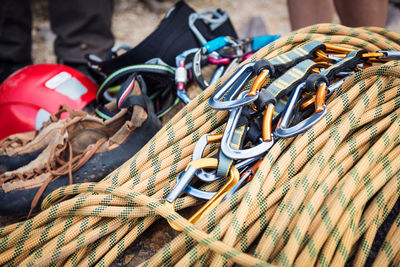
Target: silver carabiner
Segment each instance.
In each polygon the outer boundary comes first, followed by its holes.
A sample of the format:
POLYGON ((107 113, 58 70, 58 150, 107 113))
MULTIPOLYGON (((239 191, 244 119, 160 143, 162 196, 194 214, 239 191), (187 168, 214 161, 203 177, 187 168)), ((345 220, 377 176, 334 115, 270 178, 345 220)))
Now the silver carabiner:
POLYGON ((400 51, 394 50, 380 50, 376 52, 379 53, 383 53, 384 55, 384 56, 376 58, 379 59, 400 59, 400 51))
POLYGON ((288 138, 299 134, 307 130, 317 123, 317 122, 323 118, 327 111, 326 104, 323 105, 323 110, 314 114, 309 118, 295 125, 296 126, 289 127, 294 110, 295 106, 301 95, 302 90, 305 86, 305 81, 304 83, 299 84, 296 88, 291 94, 287 103, 285 109, 282 113, 281 117, 278 122, 277 126, 275 130, 275 136, 282 138, 288 138))
POLYGON ((202 45, 204 45, 207 41, 201 33, 194 24, 196 20, 201 19, 208 23, 210 26, 210 30, 214 30, 224 23, 228 18, 228 17, 227 13, 222 11, 224 13, 222 14, 213 10, 207 10, 197 13, 193 13, 189 15, 189 26, 192 31, 195 35, 202 45), (207 17, 208 14, 212 15, 214 17, 207 17))
MULTIPOLYGON (((273 145, 275 143, 273 134, 271 141, 263 141, 259 144, 253 147, 246 149, 239 150, 231 148, 231 141, 238 122, 242 111, 243 107, 232 110, 226 125, 226 129, 221 142, 221 149, 224 154, 228 157, 234 159, 242 159, 253 158, 261 155, 268 151, 273 145)), ((238 99, 245 98, 248 94, 249 90, 246 90, 239 95, 238 99)))
POLYGON ((229 110, 237 108, 245 105, 255 101, 259 96, 258 92, 253 96, 246 96, 240 99, 232 100, 240 91, 253 75, 255 62, 251 62, 244 65, 229 78, 210 98, 209 101, 210 106, 214 109, 221 110, 229 110), (220 101, 226 95, 226 101, 220 101))
MULTIPOLYGON (((193 160, 201 159, 203 157, 203 153, 205 148, 209 142, 208 141, 208 136, 213 134, 203 134, 197 142, 193 151, 192 157, 192 161, 193 160)), ((216 170, 212 171, 213 172, 208 172, 203 169, 198 169, 195 174, 201 181, 208 182, 213 182, 223 177, 217 176, 216 174, 216 170)), ((248 165, 258 160, 261 156, 258 156, 253 158, 248 158, 239 162, 236 163, 235 166, 239 171, 248 165)))

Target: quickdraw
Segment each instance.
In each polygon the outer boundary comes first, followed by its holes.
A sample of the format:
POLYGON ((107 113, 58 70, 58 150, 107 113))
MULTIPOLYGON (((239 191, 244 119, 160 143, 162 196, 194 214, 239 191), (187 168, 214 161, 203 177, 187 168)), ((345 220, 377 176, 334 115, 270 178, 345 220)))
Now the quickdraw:
MULTIPOLYGON (((172 209, 174 202, 183 191, 196 198, 208 200, 207 204, 188 221, 194 223, 208 212, 210 206, 214 207, 230 196, 247 181, 259 166, 261 158, 270 150, 279 138, 288 138, 299 135, 309 129, 323 118, 328 111, 324 100, 340 87, 346 78, 357 70, 370 66, 369 61, 385 60, 389 58, 393 59, 397 55, 392 51, 379 51, 375 53, 369 53, 364 50, 351 50, 331 45, 325 45, 317 41, 310 41, 269 61, 263 59, 242 65, 210 98, 209 103, 212 108, 219 110, 229 110, 230 114, 223 134, 207 134, 202 136, 197 143, 193 152, 193 161, 188 165, 187 169, 178 175, 176 185, 166 199, 167 206, 172 209), (209 142, 215 143, 220 142, 220 153, 216 156, 220 159, 208 158, 214 163, 206 165, 218 170, 210 173, 201 168, 197 163, 202 162, 203 150, 209 142), (202 182, 211 183, 226 176, 230 170, 228 185, 216 192, 209 192, 198 189, 189 184, 196 175, 202 182), (263 136, 250 139, 245 137, 250 125, 259 125, 262 116, 262 126, 257 128, 259 132, 257 136, 263 136), (308 118, 295 115, 296 109, 308 109, 314 103, 314 112, 308 118), (274 113, 276 103, 283 100, 285 96, 289 96, 284 109, 274 113), (250 90, 242 91, 254 75, 255 79, 250 90), (233 179, 234 174, 244 167, 241 179, 233 179), (239 149, 244 140, 251 143, 246 149, 239 149), (252 111, 242 115, 243 108, 250 105, 252 111), (275 130, 272 130, 274 114, 277 119, 275 130), (248 118, 239 126, 239 118, 248 118), (266 80, 276 78, 265 87, 266 80), (326 54, 326 51, 342 54, 326 54), (321 59, 329 60, 323 65, 321 59), (237 160, 241 160, 237 165, 232 164, 237 160), (225 197, 220 199, 223 190, 225 197), (237 183, 231 186, 233 180, 237 183), (236 141, 232 140, 236 135, 236 141), (310 93, 315 95, 309 97, 310 93), (230 191, 225 191, 229 187, 230 191)), ((198 51, 195 55, 202 55, 209 51, 215 51, 225 45, 227 40, 222 38, 217 40, 215 48, 204 48, 203 52, 198 51)), ((170 221, 170 225, 177 230, 181 230, 170 221)))
MULTIPOLYGON (((220 160, 222 149, 218 144, 227 130, 225 124, 228 113, 243 109, 237 127, 246 134, 233 136, 230 146, 239 149, 250 148, 265 140, 262 133, 263 109, 252 102, 222 112, 211 109, 208 101, 214 92, 228 80, 227 74, 193 100, 176 116, 135 156, 100 182, 67 186, 55 191, 46 198, 42 205, 43 211, 32 219, 0 228, 0 263, 4 265, 109 265, 161 217, 169 221, 181 233, 141 265, 146 266, 178 265, 221 266, 235 264, 246 266, 265 266, 273 264, 287 266, 341 266, 356 265, 397 266, 400 262, 400 218, 398 212, 400 193, 400 109, 399 92, 400 78, 398 34, 381 28, 351 28, 330 24, 321 24, 299 30, 277 40, 252 56, 245 64, 265 58, 270 60, 312 40, 318 40, 324 44, 326 49, 317 50, 314 55, 293 64, 290 68, 307 59, 317 64, 305 81, 300 82, 288 95, 278 100, 274 108, 271 130, 275 143, 265 155, 239 168, 238 165, 247 160, 220 160), (205 199, 211 202, 198 212, 197 223, 191 223, 175 211, 200 204, 195 198, 181 195, 165 204, 165 199, 177 183, 185 179, 183 170, 195 165, 194 175, 207 171, 214 182, 198 181, 179 188, 186 190, 189 186, 210 193, 205 199), (276 132, 279 119, 289 118, 285 127, 289 129, 316 114, 316 98, 319 94, 318 106, 326 106, 327 114, 311 128, 290 138, 277 137, 276 132), (306 80, 314 74, 322 74, 329 68, 361 48, 368 51, 351 67, 337 71, 332 80, 321 80, 321 84, 306 80), (199 147, 200 157, 191 163, 196 140, 208 133, 208 141, 199 147), (220 164, 230 178, 220 177, 202 166, 218 169, 220 164), (238 181, 231 190, 220 191, 227 180, 238 181), (232 180, 230 166, 235 166, 241 176, 236 173, 232 180), (293 116, 282 116, 285 110, 292 110, 293 116)), ((251 78, 243 87, 234 86, 220 100, 237 101, 242 92, 252 88, 251 78)), ((287 72, 285 68, 280 74, 270 75, 255 89, 257 95, 287 72)))

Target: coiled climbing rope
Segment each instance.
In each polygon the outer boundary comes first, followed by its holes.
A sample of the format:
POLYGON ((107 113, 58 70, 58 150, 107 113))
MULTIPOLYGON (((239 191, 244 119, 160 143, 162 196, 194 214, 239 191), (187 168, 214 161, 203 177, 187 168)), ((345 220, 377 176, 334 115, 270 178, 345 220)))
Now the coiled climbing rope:
MULTIPOLYGON (((30 219, 0 229, 0 263, 10 265, 109 265, 153 223, 163 217, 184 231, 142 265, 148 266, 167 265, 206 265, 216 266, 238 264, 245 266, 262 265, 344 265, 348 263, 360 266, 371 260, 371 254, 380 228, 388 218, 400 196, 400 69, 398 60, 383 64, 376 64, 349 77, 327 102, 328 112, 324 118, 305 133, 294 138, 278 140, 267 154, 251 182, 222 203, 195 225, 163 205, 164 199, 176 183, 176 175, 188 165, 196 141, 205 133, 222 131, 227 112, 211 110, 207 100, 229 75, 213 84, 180 112, 135 156, 99 183, 79 184, 58 189, 46 198, 42 205, 43 212, 30 219), (70 199, 53 204, 65 195, 77 195, 70 199)), ((373 52, 383 49, 400 50, 400 34, 379 28, 351 28, 330 24, 321 24, 298 30, 266 46, 248 60, 254 61, 264 57, 268 59, 290 50, 307 40, 316 40, 355 49, 360 48, 373 52)), ((396 218, 371 261, 377 265, 400 264, 400 217, 395 213, 396 218)), ((196 199, 187 196, 177 199, 176 210, 196 205, 196 199)), ((215 191, 219 185, 215 182, 202 188, 215 191)), ((205 156, 218 148, 212 144, 205 152, 205 156)))

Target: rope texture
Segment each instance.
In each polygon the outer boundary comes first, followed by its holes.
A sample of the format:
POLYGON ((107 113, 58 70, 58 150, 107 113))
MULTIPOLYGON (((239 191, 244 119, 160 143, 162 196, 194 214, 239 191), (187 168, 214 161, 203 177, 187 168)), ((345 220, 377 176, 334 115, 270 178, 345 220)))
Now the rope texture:
MULTIPOLYGON (((364 265, 369 258, 377 233, 400 197, 400 68, 398 60, 382 64, 376 64, 349 77, 328 102, 328 112, 322 120, 306 132, 292 139, 279 139, 264 159, 252 181, 221 204, 195 225, 190 224, 185 218, 163 206, 163 201, 175 184, 176 175, 185 168, 190 161, 195 142, 205 133, 221 132, 228 113, 211 109, 207 100, 229 75, 225 75, 186 106, 135 156, 98 183, 78 184, 58 189, 48 196, 42 205, 43 212, 28 220, 0 228, 0 265, 49 265, 60 266, 95 265, 108 266, 152 224, 162 216, 184 230, 142 266, 230 266, 236 263, 244 266, 293 265, 343 266, 349 263, 359 266, 364 265), (66 195, 77 195, 58 204, 52 204, 66 195)), ((270 59, 291 49, 308 40, 317 40, 356 49, 362 48, 372 52, 383 49, 400 50, 400 34, 379 28, 352 28, 331 24, 320 24, 295 31, 263 48, 246 61, 254 61, 264 57, 270 59)), ((373 265, 400 264, 400 217, 396 217, 373 260, 373 265)), ((176 210, 196 205, 197 201, 185 195, 177 200, 176 210)), ((216 190, 222 182, 202 186, 207 190, 216 190)), ((209 154, 218 148, 211 144, 204 153, 209 154)))

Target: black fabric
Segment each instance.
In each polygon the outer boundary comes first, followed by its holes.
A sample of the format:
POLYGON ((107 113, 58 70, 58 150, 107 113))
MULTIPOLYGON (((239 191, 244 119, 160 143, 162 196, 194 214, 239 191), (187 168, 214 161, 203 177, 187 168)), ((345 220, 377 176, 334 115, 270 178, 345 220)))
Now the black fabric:
POLYGON ((147 110, 147 104, 145 98, 146 97, 147 99, 147 96, 143 95, 133 95, 128 97, 127 98, 123 103, 122 102, 121 108, 126 108, 134 106, 132 105, 137 105, 141 106, 147 110))
MULTIPOLYGON (((200 47, 199 43, 189 27, 188 19, 189 15, 196 12, 184 2, 180 0, 167 14, 167 15, 150 35, 137 46, 120 56, 113 59, 101 62, 91 62, 95 65, 98 66, 103 73, 109 74, 125 66, 145 63, 149 60, 155 58, 159 58, 169 65, 175 66, 175 59, 177 55, 189 49, 200 47)), ((229 35, 236 38, 237 36, 230 21, 229 20, 213 31, 203 22, 199 20, 194 23, 200 32, 209 40, 219 36, 229 35)))
POLYGON ((253 68, 257 76, 258 75, 259 75, 262 70, 267 69, 270 71, 270 75, 273 76, 274 72, 274 66, 267 60, 263 58, 257 61, 256 62, 253 68))
MULTIPOLYGON (((62 0, 51 0, 49 3, 50 19, 52 30, 56 33, 57 37, 55 44, 55 52, 61 63, 64 62, 86 63, 84 55, 88 53, 94 53, 100 56, 105 56, 106 52, 111 48, 114 42, 114 38, 111 32, 111 20, 113 8, 113 0, 70 0, 66 1, 62 0)), ((29 64, 31 61, 31 42, 32 19, 29 0, 0 0, 0 62, 4 61, 8 62, 29 64)))
POLYGON ((21 63, 16 63, 4 61, 3 60, 2 62, 0 58, 0 84, 1 83, 10 75, 20 69, 26 66, 31 64, 32 62, 29 61, 21 63))
POLYGON ((137 74, 135 73, 131 73, 121 85, 117 95, 117 102, 118 104, 121 100, 121 97, 125 94, 130 95, 134 88, 136 81, 137 83, 136 78, 137 74), (133 84, 130 89, 128 87, 132 82, 133 80, 133 84), (125 92, 128 90, 129 90, 129 92, 125 92))
POLYGON ((66 62, 86 63, 85 55, 89 53, 93 53, 105 59, 106 54, 114 44, 114 37, 111 31, 111 22, 113 11, 113 0, 49 0, 49 14, 52 30, 57 36, 54 45, 55 53, 61 63, 66 62))
MULTIPOLYGON (((109 151, 97 153, 84 165, 80 169, 73 173, 73 183, 95 182, 99 181, 130 158, 144 146, 157 132, 161 127, 161 123, 153 113, 149 113, 147 119, 141 127, 135 129, 135 130, 127 139, 127 140, 117 147, 109 151)), ((32 188, 30 189, 13 191, 6 193, 0 189, 0 216, 20 216, 27 215, 30 209, 31 204, 34 197, 39 188, 32 188)), ((41 203, 45 197, 53 191, 62 186, 67 186, 69 183, 69 179, 68 175, 64 175, 51 182, 45 190, 39 201, 39 204, 35 210, 38 211, 41 203)))
POLYGON ((308 106, 305 110, 301 110, 301 105, 308 100, 310 100, 307 98, 301 98, 297 103, 294 109, 293 116, 292 120, 289 126, 290 127, 296 125, 302 121, 306 118, 310 117, 314 112, 314 105, 312 105, 308 106))
POLYGON ((259 97, 256 99, 254 103, 257 108, 257 110, 261 111, 265 110, 267 104, 271 104, 275 105, 276 104, 276 100, 273 94, 269 91, 263 88, 264 89, 261 89, 259 93, 259 97))
POLYGON ((246 141, 250 141, 251 143, 255 144, 258 142, 262 135, 261 127, 255 122, 251 122, 249 125, 246 135, 245 139, 246 141))
POLYGON ((32 19, 29 0, 1 0, 0 3, 0 62, 21 63, 31 63, 31 40, 32 19))
POLYGON ((21 154, 17 154, 13 156, 9 156, 5 155, 0 156, 0 174, 5 172, 14 170, 27 164, 37 157, 42 151, 43 150, 39 150, 29 153, 21 154))
POLYGON ((366 50, 356 50, 358 51, 353 51, 347 54, 346 57, 333 65, 321 72, 321 74, 327 77, 328 81, 331 82, 333 81, 337 74, 337 73, 348 70, 352 70, 355 66, 363 61, 361 57, 362 55, 363 54, 367 52, 366 50))
POLYGON ((327 84, 327 85, 329 84, 329 80, 323 75, 319 73, 314 73, 310 74, 306 81, 306 91, 309 92, 315 92, 320 83, 323 82, 327 84))

